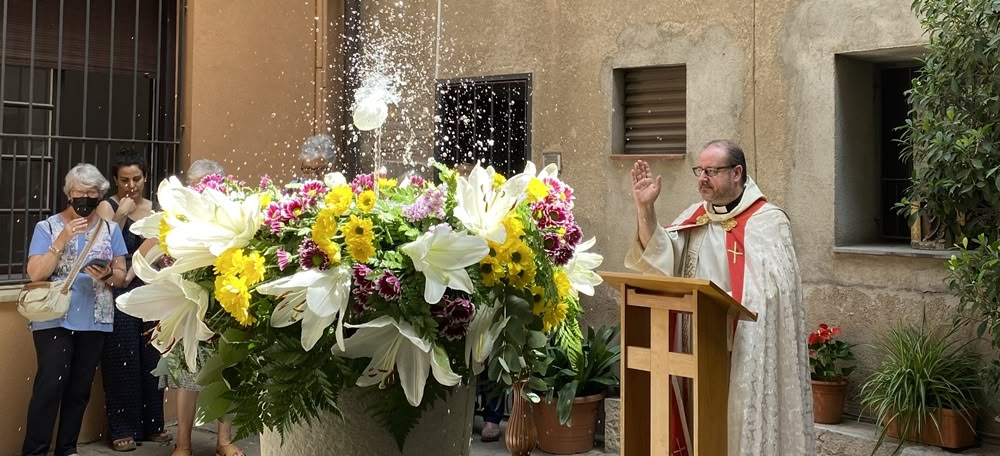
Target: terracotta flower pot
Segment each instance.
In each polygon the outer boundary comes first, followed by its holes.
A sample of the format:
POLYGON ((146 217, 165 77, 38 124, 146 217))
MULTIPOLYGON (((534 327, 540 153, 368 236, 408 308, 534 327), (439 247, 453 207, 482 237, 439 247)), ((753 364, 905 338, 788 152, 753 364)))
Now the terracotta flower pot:
POLYGON ((842 422, 842 417, 848 383, 845 379, 839 382, 829 382, 812 380, 813 407, 814 415, 814 422, 822 424, 838 424, 842 422))
MULTIPOLYGON (((974 428, 976 421, 976 416, 972 415, 965 417, 960 413, 950 409, 940 409, 935 411, 935 417, 940 428, 940 433, 931 418, 926 419, 922 426, 921 434, 917 436, 909 435, 906 439, 930 445, 951 449, 963 449, 973 446, 976 441, 976 432, 974 428)), ((901 436, 895 419, 887 427, 887 436, 897 439, 901 436)))
POLYGON ((574 454, 586 452, 594 448, 594 437, 598 413, 604 394, 599 394, 583 397, 576 397, 570 414, 571 426, 567 427, 560 424, 556 411, 556 400, 549 404, 543 402, 533 405, 535 422, 538 436, 538 449, 551 454, 574 454))

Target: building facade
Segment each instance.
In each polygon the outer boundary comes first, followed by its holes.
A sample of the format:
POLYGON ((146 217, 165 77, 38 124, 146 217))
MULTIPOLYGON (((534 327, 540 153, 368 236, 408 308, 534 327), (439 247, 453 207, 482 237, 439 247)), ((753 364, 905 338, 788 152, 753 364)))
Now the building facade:
MULTIPOLYGON (((704 142, 728 137, 742 144, 748 155, 749 172, 771 201, 784 208, 793 224, 810 328, 821 322, 839 325, 861 359, 851 387, 853 392, 879 360, 870 345, 896 321, 917 322, 925 309, 933 322, 948 322, 956 304, 945 286, 945 254, 911 249, 906 221, 891 209, 910 174, 893 139, 907 109, 903 95, 927 40, 907 0, 780 0, 623 1, 612 6, 604 1, 406 0, 399 2, 324 0, 317 3, 294 0, 141 1, 129 11, 133 31, 147 21, 175 31, 173 44, 112 59, 139 73, 147 59, 163 62, 150 94, 149 115, 165 116, 134 136, 101 135, 94 157, 100 164, 121 139, 163 151, 162 175, 180 172, 194 159, 216 158, 233 174, 250 181, 266 173, 282 181, 296 172, 298 144, 312 133, 331 133, 339 143, 342 167, 369 171, 374 150, 381 148, 388 173, 418 170, 429 156, 454 164, 483 159, 511 172, 526 160, 560 162, 560 175, 576 189, 576 215, 587 237, 596 236, 606 270, 621 271, 635 224, 628 171, 636 157, 649 161, 665 182, 657 208, 664 224, 698 198, 690 168, 704 142), (373 74, 397 74, 406 84, 379 141, 348 126, 353 89, 373 74)), ((0 185, 53 195, 46 207, 22 204, 22 212, 0 223, 10 227, 60 205, 54 185, 66 168, 50 168, 47 181, 9 179, 26 147, 7 153, 14 140, 37 144, 80 133, 47 130, 16 137, 9 120, 3 125, 4 160, 0 185)), ((0 429, 18 430, 34 367, 31 350, 4 350, 3 361, 17 368, 0 374, 3 403, 15 403, 0 429)), ((617 323, 617 295, 603 286, 584 303, 587 323, 617 323)), ((9 347, 31 345, 24 324, 9 303, 0 308, 0 341, 9 347)), ((54 92, 13 99, 4 92, 5 119, 28 102, 47 125, 55 120, 54 92)), ((72 74, 36 56, 34 68, 46 68, 40 84, 69 83, 72 74)), ((12 254, 1 255, 12 265, 27 235, 12 231, 0 239, 12 254)), ((85 117, 105 130, 118 128, 118 118, 99 109, 85 117)), ((8 50, 3 83, 11 87, 9 72, 32 63, 8 50)), ((35 5, 35 29, 58 2, 7 2, 35 5)), ((79 113, 99 99, 117 107, 117 97, 104 92, 79 102, 79 113)), ((53 146, 37 154, 58 163, 68 152, 53 146)), ((0 292, 0 302, 13 300, 16 284, 0 292)), ((987 434, 1000 431, 993 422, 981 426, 987 434)), ((850 403, 848 413, 859 413, 858 403, 850 403)), ((8 25, 5 44, 15 40, 8 25)), ((63 46, 65 56, 80 51, 63 46)))

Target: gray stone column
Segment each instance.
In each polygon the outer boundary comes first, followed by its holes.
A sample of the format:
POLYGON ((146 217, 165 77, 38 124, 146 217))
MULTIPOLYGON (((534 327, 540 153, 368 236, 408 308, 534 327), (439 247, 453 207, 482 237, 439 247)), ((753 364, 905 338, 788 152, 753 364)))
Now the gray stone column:
POLYGON ((341 396, 339 406, 345 419, 330 414, 322 417, 311 425, 298 425, 285 434, 283 445, 281 436, 276 432, 266 432, 261 435, 261 456, 312 456, 345 455, 412 456, 440 455, 445 456, 469 456, 476 389, 474 384, 470 386, 460 386, 446 401, 440 402, 424 413, 421 419, 408 436, 404 449, 400 452, 393 437, 379 424, 367 415, 365 406, 356 389, 345 391, 341 396))

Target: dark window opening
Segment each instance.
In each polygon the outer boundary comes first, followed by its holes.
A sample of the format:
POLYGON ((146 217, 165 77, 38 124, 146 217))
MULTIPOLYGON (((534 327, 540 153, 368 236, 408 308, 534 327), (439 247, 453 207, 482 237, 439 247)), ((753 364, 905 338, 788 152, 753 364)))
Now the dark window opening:
POLYGON ((522 171, 530 155, 531 75, 527 74, 439 81, 437 85, 437 116, 435 140, 435 159, 452 167, 469 166, 477 162, 493 166, 496 171, 508 177, 522 171))
POLYGON ((899 214, 895 206, 905 195, 905 191, 910 185, 912 173, 912 163, 901 158, 904 146, 900 139, 903 132, 898 128, 904 125, 909 115, 910 106, 907 100, 906 92, 912 88, 912 79, 918 75, 919 67, 881 68, 876 89, 879 106, 879 120, 878 131, 880 159, 880 182, 881 234, 884 239, 896 241, 910 241, 910 229, 906 216, 899 214))
POLYGON ((68 201, 62 190, 66 171, 81 162, 95 165, 115 188, 110 166, 116 152, 125 146, 144 152, 151 166, 145 191, 151 198, 157 182, 176 171, 179 155, 179 137, 176 104, 178 97, 176 67, 178 52, 177 2, 166 0, 90 0, 86 2, 68 2, 57 0, 4 2, 0 59, 0 194, 0 284, 24 282, 27 249, 35 223, 63 209, 68 201))

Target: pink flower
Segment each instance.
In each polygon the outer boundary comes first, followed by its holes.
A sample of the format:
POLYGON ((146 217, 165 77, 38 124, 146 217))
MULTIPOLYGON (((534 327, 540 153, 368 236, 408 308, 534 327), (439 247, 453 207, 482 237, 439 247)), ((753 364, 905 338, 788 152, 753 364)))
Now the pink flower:
POLYGON ((284 248, 279 248, 276 253, 278 265, 280 271, 284 271, 290 262, 291 257, 290 253, 283 249, 284 248))

